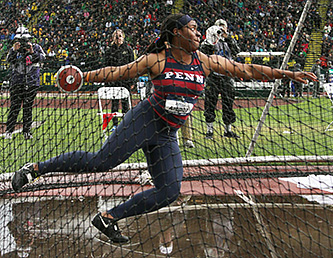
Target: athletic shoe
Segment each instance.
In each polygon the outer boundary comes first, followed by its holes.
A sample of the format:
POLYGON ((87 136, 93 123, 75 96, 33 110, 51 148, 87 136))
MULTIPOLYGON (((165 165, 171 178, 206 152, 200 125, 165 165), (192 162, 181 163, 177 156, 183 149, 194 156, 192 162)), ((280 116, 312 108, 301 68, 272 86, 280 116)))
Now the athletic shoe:
POLYGON ((116 131, 114 130, 118 127, 115 125, 111 128, 111 132, 116 131))
POLYGON ((187 148, 195 148, 195 147, 194 143, 190 140, 188 140, 184 143, 184 147, 187 148))
POLYGON ((119 243, 124 243, 129 241, 128 237, 122 235, 117 223, 116 220, 105 217, 102 216, 101 213, 99 213, 93 218, 92 223, 96 228, 108 237, 112 242, 119 243))
POLYGON ((12 178, 12 187, 14 191, 18 191, 26 184, 33 182, 35 178, 37 178, 36 170, 35 172, 32 163, 26 163, 22 168, 15 172, 14 176, 12 178))
POLYGON ((240 138, 240 136, 239 136, 235 133, 231 131, 226 132, 224 133, 224 137, 233 138, 240 138))
POLYGON ((24 135, 25 140, 33 139, 33 137, 31 133, 29 132, 25 132, 24 135))
POLYGON ((209 132, 211 131, 207 132, 205 138, 208 139, 213 139, 213 132, 209 132))

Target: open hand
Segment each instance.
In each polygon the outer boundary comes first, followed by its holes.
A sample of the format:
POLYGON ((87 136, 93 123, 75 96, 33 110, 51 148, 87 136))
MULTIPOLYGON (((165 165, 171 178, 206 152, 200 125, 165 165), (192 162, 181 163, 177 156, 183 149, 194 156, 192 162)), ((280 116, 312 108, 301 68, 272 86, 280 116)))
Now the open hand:
POLYGON ((306 84, 308 84, 308 79, 314 81, 318 81, 318 79, 316 75, 314 73, 310 72, 295 72, 294 74, 294 78, 292 78, 296 81, 306 84))

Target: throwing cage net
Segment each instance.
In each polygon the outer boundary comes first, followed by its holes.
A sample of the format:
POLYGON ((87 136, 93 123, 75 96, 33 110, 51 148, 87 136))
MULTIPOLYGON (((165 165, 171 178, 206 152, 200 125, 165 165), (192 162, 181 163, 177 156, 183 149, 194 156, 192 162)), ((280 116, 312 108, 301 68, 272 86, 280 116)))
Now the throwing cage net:
MULTIPOLYGON (((296 257, 329 257, 333 250, 332 227, 333 180, 331 174, 333 138, 331 128, 332 119, 333 53, 333 3, 328 0, 306 1, 187 1, 183 0, 165 1, 25 1, 2 2, 0 16, 1 93, 0 104, 1 128, 0 249, 2 257, 296 257), (171 13, 189 14, 196 22, 201 35, 200 50, 206 54, 225 55, 240 63, 257 64, 294 71, 302 70, 316 72, 319 82, 298 83, 287 77, 280 80, 254 80, 214 74, 206 78, 205 88, 185 124, 173 136, 171 149, 170 140, 160 139, 149 145, 134 140, 158 118, 156 108, 150 120, 147 98, 158 98, 156 79, 142 73, 135 79, 113 82, 85 82, 80 90, 74 93, 65 93, 55 87, 55 74, 61 66, 75 65, 84 72, 128 63, 132 54, 137 63, 148 47, 160 34, 162 21, 171 13), (21 70, 19 83, 11 74, 18 66, 31 67, 27 60, 10 63, 6 58, 16 39, 17 29, 24 25, 31 36, 27 41, 40 45, 46 54, 46 61, 33 63, 34 69, 40 68, 39 87, 33 87, 29 78, 31 69, 21 70), (116 244, 90 224, 97 212, 110 211, 122 231, 131 240, 124 244, 116 244), (42 164, 49 169, 34 181, 15 192, 12 187, 13 174, 28 162, 42 164), (132 114, 137 106, 141 106, 141 114, 130 118, 147 121, 139 126, 124 127, 124 113, 132 114), (98 160, 96 156, 113 138, 106 156, 98 160), (115 47, 119 34, 125 41, 123 48, 115 47), (118 93, 103 93, 104 86, 106 91, 118 86, 118 93), (121 211, 114 207, 123 207, 131 200, 137 200, 121 211), (10 126, 9 119, 17 122, 10 126)), ((164 127, 151 131, 144 136, 145 142, 169 129, 167 122, 164 127)), ((175 76, 186 76, 188 61, 177 60, 186 69, 175 76)), ((157 60, 155 65, 146 69, 148 73, 164 61, 157 60)))

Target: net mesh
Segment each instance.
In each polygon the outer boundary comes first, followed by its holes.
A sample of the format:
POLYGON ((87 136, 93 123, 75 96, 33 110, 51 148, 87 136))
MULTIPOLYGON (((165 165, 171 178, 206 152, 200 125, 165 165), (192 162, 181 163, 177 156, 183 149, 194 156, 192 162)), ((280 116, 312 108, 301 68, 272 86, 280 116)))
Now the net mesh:
MULTIPOLYGON (((21 0, 2 3, 0 15, 1 96, 0 101, 1 126, 0 250, 3 257, 227 257, 329 257, 332 252, 332 202, 332 141, 333 26, 333 6, 330 0, 304 1, 188 1, 184 0, 156 1, 44 1, 21 0), (141 56, 160 33, 162 22, 168 15, 181 12, 190 16, 197 22, 202 41, 199 49, 207 54, 231 55, 235 61, 247 64, 261 64, 276 68, 286 63, 285 69, 311 71, 317 74, 319 81, 306 84, 297 83, 288 78, 261 81, 212 76, 206 82, 204 94, 200 96, 188 120, 175 135, 182 161, 178 159, 177 153, 165 151, 169 146, 163 141, 153 146, 141 148, 129 140, 138 136, 151 122, 133 128, 133 135, 121 135, 130 128, 122 127, 123 114, 132 107, 143 105, 153 92, 151 78, 144 73, 134 80, 110 83, 85 83, 79 92, 63 93, 56 86, 55 74, 63 65, 75 65, 84 72, 115 64, 124 64, 141 56), (15 41, 16 31, 23 24, 32 36, 30 41, 40 45, 46 54, 46 60, 42 62, 38 88, 33 87, 32 79, 19 77, 30 83, 16 83, 11 75, 13 66, 6 58, 15 41), (117 221, 123 235, 129 236, 131 242, 121 245, 111 241, 91 224, 95 214, 109 209, 114 217, 125 217, 117 221), (12 175, 27 163, 45 162, 52 159, 48 164, 52 169, 16 193, 12 188, 12 175), (229 49, 217 49, 204 43, 221 35, 217 28, 212 34, 205 33, 220 19, 227 21, 229 37, 229 49), (142 193, 153 189, 160 190, 151 206, 143 202, 135 202, 121 212, 113 210, 136 198, 151 199, 149 195, 142 197, 142 193), (98 91, 103 87, 109 88, 121 85, 130 91, 130 106, 125 89, 112 96, 118 100, 119 106, 98 91), (99 153, 110 135, 117 135, 101 163, 93 154, 99 153), (126 48, 116 54, 110 51, 115 44, 113 40, 120 35, 124 36, 126 48), (13 126, 12 134, 8 134, 9 123, 12 104, 16 103, 17 122, 13 126), (182 167, 183 163, 183 178, 168 179, 182 167), (171 160, 170 166, 158 167, 159 162, 167 159, 171 160), (152 178, 149 172, 157 169, 161 172, 152 178), (25 126, 31 123, 30 136, 25 126), (172 192, 181 186, 179 194, 172 192), (234 54, 233 44, 239 47, 234 54), (87 162, 80 167, 75 163, 87 162), (29 118, 29 106, 33 117, 29 118), (147 164, 147 158, 155 161, 147 164)), ((136 119, 149 118, 148 105, 136 119)), ((163 60, 156 60, 157 67, 163 60)))

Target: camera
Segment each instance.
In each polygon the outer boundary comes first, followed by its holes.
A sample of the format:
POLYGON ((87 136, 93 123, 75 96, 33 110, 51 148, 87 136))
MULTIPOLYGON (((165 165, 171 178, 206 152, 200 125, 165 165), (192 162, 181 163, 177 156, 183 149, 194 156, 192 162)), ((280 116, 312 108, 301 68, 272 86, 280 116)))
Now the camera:
POLYGON ((209 27, 206 32, 206 38, 208 43, 212 45, 216 43, 217 41, 223 38, 223 32, 221 28, 218 26, 214 25, 210 27, 209 27))
POLYGON ((29 46, 28 42, 29 44, 29 40, 25 39, 19 39, 18 42, 20 43, 20 47, 18 51, 22 53, 28 52, 30 48, 30 44, 29 46))

